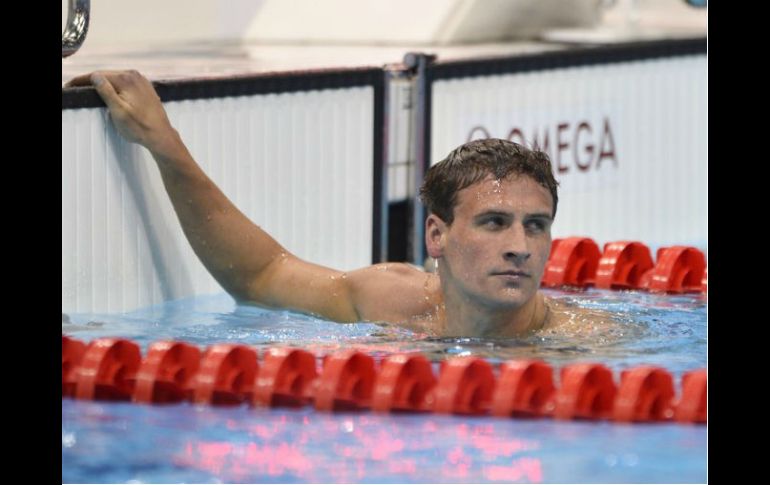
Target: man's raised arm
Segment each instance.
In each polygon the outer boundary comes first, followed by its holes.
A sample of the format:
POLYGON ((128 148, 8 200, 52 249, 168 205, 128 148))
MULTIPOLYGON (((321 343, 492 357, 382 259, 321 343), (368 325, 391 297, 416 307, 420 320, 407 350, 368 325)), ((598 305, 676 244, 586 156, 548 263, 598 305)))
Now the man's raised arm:
POLYGON ((198 257, 213 276, 232 296, 241 301, 251 301, 267 306, 303 311, 341 322, 356 321, 360 319, 351 295, 351 291, 343 273, 306 262, 292 255, 270 236, 251 221, 226 197, 197 164, 172 125, 152 84, 136 71, 114 72, 103 71, 76 77, 67 86, 93 85, 106 104, 117 131, 129 141, 141 144, 151 152, 159 167, 163 182, 187 238, 198 257))

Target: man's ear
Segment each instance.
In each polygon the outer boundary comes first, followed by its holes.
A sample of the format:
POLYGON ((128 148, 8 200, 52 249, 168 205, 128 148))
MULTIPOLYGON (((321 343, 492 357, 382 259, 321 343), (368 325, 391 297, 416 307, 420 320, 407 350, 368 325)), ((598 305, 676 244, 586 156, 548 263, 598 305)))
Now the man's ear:
POLYGON ((445 236, 449 226, 440 218, 434 214, 430 214, 426 220, 425 225, 425 241, 428 254, 432 258, 437 259, 442 257, 445 241, 445 236))

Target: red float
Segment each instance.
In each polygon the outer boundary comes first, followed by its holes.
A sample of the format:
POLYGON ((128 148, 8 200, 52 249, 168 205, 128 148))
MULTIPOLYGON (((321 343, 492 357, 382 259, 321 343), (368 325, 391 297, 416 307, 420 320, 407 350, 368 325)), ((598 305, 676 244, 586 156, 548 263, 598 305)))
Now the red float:
POLYGON ((357 410, 367 408, 370 403, 376 374, 374 359, 369 355, 355 351, 347 351, 327 356, 324 360, 323 369, 315 390, 315 408, 325 411, 340 410, 357 410))
POLYGON ((657 259, 655 267, 647 274, 643 283, 649 291, 676 293, 697 292, 702 291, 703 277, 706 266, 704 253, 693 247, 675 246, 668 248, 660 248, 657 253, 657 259))
POLYGON ((141 353, 138 345, 130 341, 122 339, 101 338, 93 341, 89 344, 75 373, 75 387, 74 396, 78 399, 105 400, 130 400, 133 390, 135 374, 141 363, 141 353))
POLYGON ((597 268, 595 284, 597 288, 610 289, 637 289, 642 288, 641 282, 642 276, 654 266, 649 248, 640 242, 626 241, 619 241, 606 244, 597 268))
POLYGON ((679 422, 700 423, 707 423, 707 374, 705 369, 702 369, 686 373, 682 376, 681 396, 675 410, 674 419, 679 422))
POLYGON ((505 362, 501 367, 501 372, 496 385, 492 400, 491 413, 496 416, 505 417, 542 417, 553 411, 553 400, 555 389, 551 366, 541 361, 527 360, 505 362))
POLYGON ((554 413, 554 417, 558 419, 605 419, 611 417, 616 390, 611 370, 603 365, 586 363, 570 365, 561 369, 561 384, 556 393, 554 413))
POLYGON ((224 405, 235 405, 251 401, 254 382, 258 371, 257 352, 253 349, 245 345, 223 344, 215 344, 207 349, 202 358, 198 372, 192 382, 193 402, 201 404, 224 405))
POLYGON ((62 335, 62 396, 73 397, 75 389, 75 372, 81 361, 86 348, 86 344, 78 340, 62 335))
POLYGON ((601 255, 598 247, 592 239, 588 238, 573 237, 552 241, 551 256, 546 265, 541 285, 547 287, 570 286, 583 287, 593 284, 599 260, 601 255))
POLYGON ((457 357, 442 362, 438 382, 431 393, 426 397, 426 405, 435 412, 447 414, 479 415, 484 414, 488 411, 495 383, 494 375, 491 364, 482 359, 474 357, 457 357))
POLYGON ((268 350, 265 355, 254 387, 253 404, 266 407, 282 406, 297 407, 307 404, 310 400, 314 382, 318 376, 315 356, 304 350, 292 348, 276 348, 268 350))
POLYGON ((182 342, 163 341, 152 344, 136 375, 136 380, 133 397, 136 402, 149 403, 173 403, 192 399, 192 390, 190 384, 200 366, 201 352, 197 347, 182 342))
POLYGON ((380 370, 375 382, 372 403, 372 409, 379 412, 400 411, 427 411, 426 398, 427 394, 435 385, 437 381, 433 374, 430 361, 422 355, 416 354, 400 354, 387 357, 381 364, 380 370))
POLYGON ((621 375, 621 382, 615 400, 613 412, 613 420, 623 422, 645 422, 670 420, 673 416, 674 385, 672 376, 665 369, 649 366, 643 366, 623 371, 621 375))

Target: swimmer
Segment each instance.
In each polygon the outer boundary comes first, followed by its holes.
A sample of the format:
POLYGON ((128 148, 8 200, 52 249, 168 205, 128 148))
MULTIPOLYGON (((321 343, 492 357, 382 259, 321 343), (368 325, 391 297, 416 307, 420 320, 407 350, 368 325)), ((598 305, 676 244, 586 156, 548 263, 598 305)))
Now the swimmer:
POLYGON ((557 186, 547 154, 499 138, 473 141, 460 146, 428 171, 419 194, 429 212, 425 222, 425 244, 437 267, 435 273, 427 273, 406 263, 383 263, 348 272, 322 267, 294 256, 238 210, 197 164, 169 120, 153 85, 137 71, 102 71, 76 77, 67 86, 93 86, 106 104, 116 129, 123 137, 148 149, 157 163, 165 187, 190 245, 209 272, 237 302, 303 312, 338 322, 385 322, 440 337, 519 337, 554 329, 569 321, 578 309, 566 312, 538 291, 551 246, 551 230, 558 202, 557 186))

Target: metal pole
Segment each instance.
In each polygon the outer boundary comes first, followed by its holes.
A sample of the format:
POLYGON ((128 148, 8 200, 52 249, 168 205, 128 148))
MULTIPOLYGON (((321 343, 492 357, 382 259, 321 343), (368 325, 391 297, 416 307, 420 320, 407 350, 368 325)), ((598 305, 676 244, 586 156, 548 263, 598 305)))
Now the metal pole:
POLYGON ((90 0, 69 0, 68 17, 67 25, 62 35, 62 58, 68 57, 76 52, 81 46, 86 36, 88 30, 90 15, 90 0))
POLYGON ((407 53, 404 58, 404 64, 413 72, 415 89, 414 98, 414 114, 411 132, 413 143, 413 167, 410 187, 411 191, 412 209, 411 213, 412 219, 411 223, 412 227, 410 241, 410 259, 413 264, 423 267, 425 260, 424 229, 424 207, 419 198, 418 190, 422 183, 425 173, 430 163, 428 159, 429 143, 429 92, 430 88, 426 73, 427 67, 435 60, 436 56, 420 53, 407 53))

